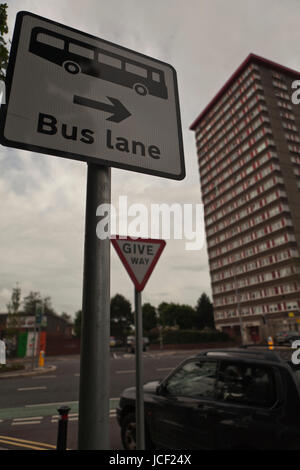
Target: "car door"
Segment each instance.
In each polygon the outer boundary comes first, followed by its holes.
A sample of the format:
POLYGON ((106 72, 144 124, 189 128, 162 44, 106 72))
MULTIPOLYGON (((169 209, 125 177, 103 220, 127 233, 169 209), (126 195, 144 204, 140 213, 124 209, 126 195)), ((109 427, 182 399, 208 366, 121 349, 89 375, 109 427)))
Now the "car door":
POLYGON ((216 390, 216 396, 217 400, 214 407, 214 419, 213 426, 215 430, 216 448, 222 448, 276 449, 281 430, 280 419, 282 411, 280 392, 278 385, 278 371, 273 367, 255 363, 227 361, 221 361, 219 369, 216 390))
POLYGON ((195 358, 186 362, 177 369, 174 372, 162 385, 158 395, 154 398, 150 424, 152 439, 158 448, 179 449, 211 449, 213 446, 213 432, 210 421, 210 416, 206 408, 214 397, 216 381, 217 362, 212 360, 203 360, 195 358))

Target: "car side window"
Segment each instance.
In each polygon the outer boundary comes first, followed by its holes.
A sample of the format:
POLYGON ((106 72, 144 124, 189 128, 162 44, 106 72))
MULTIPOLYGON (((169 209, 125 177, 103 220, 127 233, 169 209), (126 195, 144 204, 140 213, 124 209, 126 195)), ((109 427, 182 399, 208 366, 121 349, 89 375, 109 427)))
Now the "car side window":
POLYGON ((264 407, 270 407, 276 402, 276 385, 273 371, 267 367, 254 364, 252 365, 237 363, 224 362, 220 364, 216 389, 217 393, 217 399, 226 402, 243 404, 251 406, 252 405, 264 407))
POLYGON ((194 360, 196 361, 191 361, 185 364, 171 376, 166 385, 165 391, 167 396, 181 396, 195 398, 214 398, 216 379, 217 362, 194 360))

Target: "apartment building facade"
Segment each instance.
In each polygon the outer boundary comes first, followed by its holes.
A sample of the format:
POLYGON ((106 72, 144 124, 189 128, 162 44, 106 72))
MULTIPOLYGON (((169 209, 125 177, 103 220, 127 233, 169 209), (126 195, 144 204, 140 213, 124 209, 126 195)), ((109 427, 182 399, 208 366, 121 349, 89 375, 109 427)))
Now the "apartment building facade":
POLYGON ((205 224, 216 328, 237 336, 242 328, 243 336, 245 341, 257 341, 279 331, 300 328, 300 106, 292 103, 292 82, 300 78, 300 73, 253 54, 250 54, 190 127, 195 132, 205 224))

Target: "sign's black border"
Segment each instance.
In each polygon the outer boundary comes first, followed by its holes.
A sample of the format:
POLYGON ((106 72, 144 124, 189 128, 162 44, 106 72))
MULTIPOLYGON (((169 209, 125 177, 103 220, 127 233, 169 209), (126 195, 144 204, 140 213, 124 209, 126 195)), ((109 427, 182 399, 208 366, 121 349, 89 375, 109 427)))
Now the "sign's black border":
POLYGON ((0 143, 5 146, 36 152, 44 154, 52 155, 99 165, 104 165, 151 175, 177 180, 181 180, 185 178, 185 166, 181 122, 178 92, 177 76, 176 71, 171 65, 140 53, 118 45, 81 31, 26 11, 21 11, 17 13, 10 54, 6 77, 6 104, 1 106, 0 119, 0 143), (178 136, 180 156, 181 170, 180 175, 175 175, 170 173, 142 168, 125 164, 117 163, 104 159, 100 159, 79 154, 61 151, 44 147, 16 142, 5 138, 4 133, 5 124, 11 89, 12 80, 13 78, 16 58, 23 18, 25 16, 30 16, 77 33, 85 35, 86 37, 102 41, 109 45, 112 45, 122 50, 131 52, 143 57, 147 58, 171 68, 173 73, 175 100, 178 129, 178 136))

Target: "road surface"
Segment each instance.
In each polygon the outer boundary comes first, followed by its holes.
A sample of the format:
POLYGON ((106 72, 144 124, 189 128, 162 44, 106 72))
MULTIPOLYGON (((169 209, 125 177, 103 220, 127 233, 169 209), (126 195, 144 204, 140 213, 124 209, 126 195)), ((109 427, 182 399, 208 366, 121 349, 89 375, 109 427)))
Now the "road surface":
MULTIPOLYGON (((47 359, 47 363, 57 368, 49 373, 35 376, 0 379, 0 447, 12 449, 39 449, 54 450, 56 446, 58 423, 57 408, 63 404, 68 404, 71 408, 68 426, 68 438, 67 445, 69 449, 77 450, 79 375, 80 356, 66 356, 47 359)), ((110 367, 111 374, 110 389, 110 449, 122 449, 120 437, 120 430, 116 420, 115 409, 120 395, 123 389, 135 385, 135 358, 133 354, 129 354, 118 351, 111 354, 110 367)), ((143 354, 144 376, 144 382, 163 378, 186 357, 192 353, 156 352, 148 352, 143 354)))

